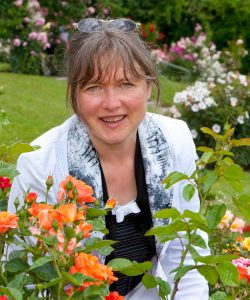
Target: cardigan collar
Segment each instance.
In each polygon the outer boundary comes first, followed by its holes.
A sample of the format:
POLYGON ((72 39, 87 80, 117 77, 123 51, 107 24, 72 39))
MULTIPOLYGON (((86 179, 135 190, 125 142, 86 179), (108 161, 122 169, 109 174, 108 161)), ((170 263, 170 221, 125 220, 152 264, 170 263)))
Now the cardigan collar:
MULTIPOLYGON (((153 117, 153 114, 147 114, 143 121, 139 126, 138 131, 145 174, 149 203, 152 215, 156 212, 162 209, 167 208, 172 206, 173 190, 171 189, 165 190, 162 181, 170 171, 171 156, 169 142, 160 129, 153 117)), ((98 155, 90 139, 85 125, 76 117, 69 128, 67 144, 67 157, 70 175, 82 180, 93 188, 95 197, 100 199, 100 206, 103 207, 103 198, 101 174, 98 155)), ((168 224, 168 219, 159 219, 153 218, 153 225, 158 226, 168 224)), ((157 242, 156 247, 157 254, 160 254, 163 244, 157 242)))

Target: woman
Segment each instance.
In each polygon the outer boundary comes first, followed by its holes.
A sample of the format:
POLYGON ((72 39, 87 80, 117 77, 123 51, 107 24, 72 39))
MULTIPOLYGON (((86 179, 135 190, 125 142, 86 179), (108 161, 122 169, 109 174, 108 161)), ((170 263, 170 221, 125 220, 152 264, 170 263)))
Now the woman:
MULTIPOLYGON (((55 204, 57 200, 57 186, 67 173, 82 180, 93 187, 96 197, 101 199, 102 206, 109 197, 115 198, 119 204, 106 218, 106 223, 109 230, 108 238, 119 241, 114 247, 114 251, 106 260, 116 257, 123 257, 141 262, 153 259, 155 263, 156 274, 164 277, 171 284, 173 275, 168 273, 177 266, 180 260, 181 246, 178 241, 172 241, 164 245, 156 242, 154 238, 144 237, 144 233, 154 225, 160 225, 163 221, 159 219, 152 219, 152 214, 161 209, 175 206, 178 210, 191 209, 198 212, 200 199, 196 196, 188 203, 182 197, 182 182, 167 191, 161 181, 173 170, 191 174, 195 167, 195 148, 189 130, 184 122, 153 114, 146 113, 147 101, 150 97, 153 84, 157 89, 159 95, 159 85, 155 65, 152 61, 146 44, 141 40, 137 31, 137 25, 132 20, 122 19, 107 21, 95 19, 85 19, 76 24, 77 31, 70 41, 67 51, 68 99, 76 114, 59 126, 52 129, 33 141, 33 145, 41 145, 40 149, 20 156, 17 166, 20 175, 15 178, 11 192, 8 210, 14 211, 14 199, 29 189, 43 195, 46 189, 45 182, 48 175, 54 175, 54 190, 50 191, 49 200, 55 204)), ((128 299, 159 299, 156 289, 146 291, 141 283, 141 276, 129 277, 118 273, 119 281, 112 287, 128 299)), ((176 299, 208 299, 208 289, 204 278, 195 271, 191 271, 181 280, 176 299)), ((186 262, 188 265, 191 258, 188 255, 186 262)))

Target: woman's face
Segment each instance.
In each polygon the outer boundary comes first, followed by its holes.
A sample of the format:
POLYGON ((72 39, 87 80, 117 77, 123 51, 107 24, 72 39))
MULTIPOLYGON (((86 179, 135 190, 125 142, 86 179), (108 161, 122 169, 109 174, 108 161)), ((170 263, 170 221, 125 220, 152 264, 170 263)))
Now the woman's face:
POLYGON ((114 71, 109 74, 100 82, 90 82, 78 92, 79 112, 80 116, 87 126, 90 137, 94 145, 99 147, 103 146, 128 143, 135 141, 137 128, 144 118, 147 107, 147 100, 149 99, 151 92, 151 84, 142 79, 134 79, 130 77, 126 80, 122 67, 118 67, 114 73, 114 71))

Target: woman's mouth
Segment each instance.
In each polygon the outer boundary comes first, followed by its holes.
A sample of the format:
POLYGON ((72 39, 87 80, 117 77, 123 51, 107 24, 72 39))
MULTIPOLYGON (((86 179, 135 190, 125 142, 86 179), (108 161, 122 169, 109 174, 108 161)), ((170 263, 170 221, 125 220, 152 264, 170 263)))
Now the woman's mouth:
POLYGON ((103 117, 99 119, 103 120, 102 121, 108 124, 117 124, 124 120, 126 116, 127 115, 122 115, 120 116, 103 117))

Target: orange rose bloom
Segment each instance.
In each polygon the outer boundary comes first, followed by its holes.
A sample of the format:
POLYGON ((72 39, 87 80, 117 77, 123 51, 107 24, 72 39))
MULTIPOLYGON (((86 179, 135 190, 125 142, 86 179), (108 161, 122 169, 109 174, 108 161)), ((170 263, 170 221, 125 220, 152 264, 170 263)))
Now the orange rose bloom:
POLYGON ((90 233, 92 229, 92 225, 86 222, 81 222, 76 228, 76 233, 78 233, 82 232, 84 238, 86 238, 90 236, 90 233))
POLYGON ((48 210, 53 211, 53 206, 49 205, 50 204, 40 203, 42 204, 36 203, 32 203, 31 207, 28 210, 28 211, 32 216, 37 217, 38 217, 39 212, 43 210, 48 210))
POLYGON ((110 292, 110 293, 106 298, 105 296, 105 300, 124 300, 124 297, 119 295, 118 292, 114 291, 115 292, 110 292))
POLYGON ((29 192, 26 196, 26 202, 31 203, 31 202, 35 202, 38 196, 35 192, 29 192))
POLYGON ((72 183, 72 186, 71 190, 68 191, 68 196, 70 199, 74 199, 74 195, 73 191, 74 187, 77 191, 76 200, 80 205, 84 205, 86 203, 91 203, 95 201, 95 198, 91 195, 93 195, 93 189, 82 181, 80 180, 78 180, 71 176, 67 176, 65 180, 60 183, 60 187, 66 192, 67 190, 67 183, 70 182, 72 183))
POLYGON ((68 203, 70 204, 65 204, 60 206, 56 211, 55 209, 55 216, 56 220, 60 223, 72 223, 79 220, 83 220, 85 218, 84 216, 84 212, 82 211, 78 211, 77 209, 77 205, 74 203, 68 203))
POLYGON ((83 274, 94 278, 100 280, 100 282, 96 282, 86 283, 82 286, 81 286, 79 290, 81 290, 85 288, 91 284, 95 284, 97 285, 101 284, 102 281, 106 282, 110 284, 114 281, 118 280, 118 278, 114 276, 112 269, 105 265, 100 264, 98 258, 96 257, 91 254, 81 253, 77 253, 75 259, 75 266, 70 267, 70 273, 71 275, 78 272, 83 274))
POLYGON ((115 199, 111 198, 112 199, 108 199, 108 201, 106 203, 105 208, 107 209, 109 209, 107 208, 112 209, 116 206, 117 202, 115 199))
POLYGON ((6 211, 2 211, 1 213, 0 211, 0 234, 3 234, 7 232, 8 230, 13 229, 18 227, 18 223, 17 223, 19 219, 15 214, 10 214, 6 211))

